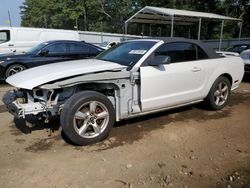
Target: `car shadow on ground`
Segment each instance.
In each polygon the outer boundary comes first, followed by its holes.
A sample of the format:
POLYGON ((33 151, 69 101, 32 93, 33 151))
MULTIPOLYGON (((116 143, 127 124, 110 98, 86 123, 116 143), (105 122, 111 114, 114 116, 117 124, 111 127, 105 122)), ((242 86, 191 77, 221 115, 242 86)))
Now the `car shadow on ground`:
MULTIPOLYGON (((138 117, 131 119, 126 120, 116 123, 114 127, 111 131, 109 138, 105 141, 96 144, 98 147, 97 151, 105 150, 109 149, 126 144, 131 144, 136 141, 139 140, 152 131, 159 129, 162 129, 171 123, 195 121, 201 123, 201 127, 203 122, 208 121, 212 119, 219 119, 231 116, 232 112, 232 107, 247 102, 245 101, 250 101, 250 93, 236 93, 238 92, 232 94, 232 97, 229 106, 220 111, 208 111, 205 105, 201 103, 195 105, 178 108, 157 113, 138 117)), ((27 122, 21 119, 14 118, 14 123, 15 127, 25 134, 29 134, 35 131, 47 129, 49 133, 58 132, 60 128, 60 124, 59 119, 53 119, 48 123, 44 123, 44 121, 40 121, 35 118, 28 119, 27 122)), ((62 130, 60 135, 64 140, 68 144, 76 146, 64 135, 62 130)), ((243 82, 250 82, 250 76, 245 74, 243 82)), ((76 149, 80 149, 77 146, 76 149)))
POLYGON ((4 87, 9 84, 6 83, 6 82, 2 80, 1 82, 0 80, 0 87, 3 87, 4 85, 4 87))
POLYGON ((25 134, 29 134, 33 132, 34 131, 46 129, 48 129, 49 132, 52 133, 59 130, 60 126, 60 124, 59 119, 56 119, 56 118, 49 121, 49 123, 45 123, 44 120, 40 120, 37 118, 33 117, 29 117, 25 120, 20 118, 14 118, 14 123, 15 127, 21 131, 21 132, 25 134))
MULTIPOLYGON (((250 94, 236 93, 232 95, 232 99, 229 104, 226 108, 220 111, 208 111, 202 103, 190 106, 183 107, 170 110, 148 115, 138 117, 131 119, 121 121, 116 123, 110 134, 110 139, 111 137, 116 141, 112 141, 108 144, 103 142, 98 143, 95 145, 100 146, 98 150, 104 150, 113 148, 119 146, 123 145, 127 143, 131 144, 136 141, 139 140, 152 131, 159 129, 163 129, 167 125, 172 123, 183 122, 195 121, 201 123, 201 124, 212 119, 219 119, 231 116, 232 107, 245 102, 245 101, 250 100, 250 94)), ((29 134, 35 131, 47 129, 49 133, 57 132, 60 128, 60 124, 59 119, 52 120, 48 123, 44 123, 44 121, 37 120, 36 118, 26 120, 14 118, 14 123, 15 127, 25 134, 29 134)), ((61 136, 65 142, 71 145, 75 145, 64 135, 63 131, 61 131, 61 136)))
POLYGON ((245 73, 243 78, 243 82, 250 83, 250 73, 245 73))

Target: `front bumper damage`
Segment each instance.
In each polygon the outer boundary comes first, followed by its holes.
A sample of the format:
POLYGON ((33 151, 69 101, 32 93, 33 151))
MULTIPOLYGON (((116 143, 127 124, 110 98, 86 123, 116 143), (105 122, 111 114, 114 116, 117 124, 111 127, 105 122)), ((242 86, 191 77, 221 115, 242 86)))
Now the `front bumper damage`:
POLYGON ((16 90, 11 90, 13 91, 9 91, 4 95, 3 100, 3 101, 9 112, 18 118, 25 118, 25 115, 31 114, 36 115, 41 112, 45 111, 45 104, 41 102, 31 103, 26 103, 24 96, 24 93, 21 92, 16 90))
POLYGON ((13 90, 7 92, 2 99, 9 112, 18 118, 22 118, 25 119, 26 115, 34 115, 43 114, 44 116, 48 115, 52 115, 51 112, 53 113, 55 111, 50 109, 52 108, 53 110, 53 105, 51 106, 50 104, 48 107, 48 101, 42 100, 37 101, 35 102, 33 97, 28 93, 23 92, 18 90, 13 90))
POLYGON ((22 107, 17 103, 16 99, 22 96, 18 96, 18 94, 16 90, 11 90, 13 91, 9 91, 4 95, 2 100, 10 113, 14 115, 16 117, 23 117, 24 115, 24 113, 22 107))

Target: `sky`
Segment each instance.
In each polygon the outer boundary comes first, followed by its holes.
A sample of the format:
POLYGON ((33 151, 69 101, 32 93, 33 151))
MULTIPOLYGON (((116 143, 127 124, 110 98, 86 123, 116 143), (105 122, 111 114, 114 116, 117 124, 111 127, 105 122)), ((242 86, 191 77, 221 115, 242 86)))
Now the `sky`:
POLYGON ((20 7, 25 0, 0 0, 0 26, 9 26, 8 17, 8 9, 10 12, 12 24, 12 26, 20 26, 21 19, 19 5, 20 7))

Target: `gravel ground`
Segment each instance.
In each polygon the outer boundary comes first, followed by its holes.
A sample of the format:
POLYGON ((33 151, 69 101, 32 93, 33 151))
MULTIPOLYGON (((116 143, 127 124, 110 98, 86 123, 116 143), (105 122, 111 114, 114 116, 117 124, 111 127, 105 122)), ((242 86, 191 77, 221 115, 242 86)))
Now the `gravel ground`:
MULTIPOLYGON (((104 188, 145 188, 175 187, 184 188, 195 187, 200 188, 223 187, 227 188, 240 187, 250 187, 250 78, 245 78, 239 89, 233 93, 230 103, 226 108, 217 112, 203 110, 199 105, 186 107, 118 123, 112 130, 110 137, 100 143, 85 147, 81 147, 70 144, 62 134, 58 122, 53 122, 47 125, 37 122, 27 124, 19 120, 13 120, 13 116, 6 111, 4 106, 0 101, 0 188, 15 187, 41 187, 104 188)), ((0 97, 11 88, 5 84, 0 84, 0 97)))

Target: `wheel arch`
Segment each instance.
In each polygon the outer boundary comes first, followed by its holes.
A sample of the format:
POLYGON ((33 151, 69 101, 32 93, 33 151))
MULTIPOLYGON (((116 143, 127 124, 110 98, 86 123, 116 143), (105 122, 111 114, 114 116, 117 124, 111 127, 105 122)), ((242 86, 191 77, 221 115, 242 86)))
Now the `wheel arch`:
POLYGON ((229 73, 225 73, 219 76, 220 77, 224 77, 228 79, 232 87, 233 82, 233 78, 232 77, 229 73))
POLYGON ((90 82, 91 83, 85 83, 77 85, 76 93, 84 91, 94 91, 102 94, 106 96, 112 103, 115 109, 116 109, 116 103, 117 101, 115 100, 116 96, 116 93, 119 92, 120 89, 119 86, 113 83, 90 82))
MULTIPOLYGON (((220 110, 225 107, 228 102, 229 99, 231 94, 231 88, 230 78, 229 76, 231 75, 223 74, 217 77, 217 78, 211 87, 209 92, 204 101, 208 108, 208 109, 213 110, 220 110), (226 84, 225 90, 220 89, 219 86, 222 82, 225 84, 226 84)), ((223 87, 224 89, 224 86, 223 87)))
POLYGON ((119 86, 113 83, 107 83, 95 82, 92 82, 88 83, 84 83, 77 85, 77 92, 83 91, 86 90, 91 90, 105 94, 103 92, 103 91, 112 90, 119 90, 119 86))
MULTIPOLYGON (((102 94, 92 90, 86 90, 86 92, 82 91, 83 92, 79 92, 74 95, 65 103, 64 107, 60 116, 60 123, 62 127, 62 129, 66 136, 74 143, 80 145, 86 145, 101 141, 107 137, 115 122, 115 111, 110 101, 102 94), (108 113, 108 119, 106 119, 106 126, 105 126, 103 131, 97 133, 101 133, 93 137, 82 137, 80 132, 79 134, 77 130, 76 130, 74 121, 76 121, 72 118, 75 117, 77 111, 81 112, 81 109, 80 109, 82 104, 90 103, 94 102, 92 101, 96 101, 99 102, 104 106, 108 113)), ((93 127, 93 125, 96 118, 95 113, 96 115, 95 108, 93 113, 90 112, 90 105, 89 108, 88 113, 82 112, 85 113, 85 117, 88 116, 87 120, 85 119, 84 121, 94 121, 91 123, 93 127), (94 120, 90 119, 94 118, 94 120)), ((98 126, 97 121, 95 122, 96 126, 98 126)), ((94 131, 89 130, 92 132, 94 131)))
POLYGON ((204 98, 207 97, 207 96, 215 81, 220 77, 224 77, 228 79, 232 87, 233 82, 233 78, 231 74, 225 71, 218 71, 220 72, 216 72, 213 76, 211 76, 210 80, 208 80, 207 86, 205 92, 203 96, 204 98))

